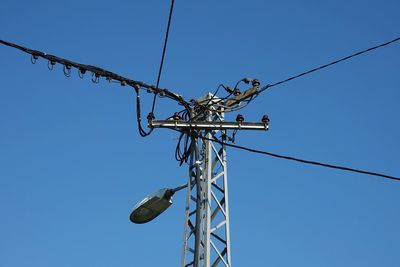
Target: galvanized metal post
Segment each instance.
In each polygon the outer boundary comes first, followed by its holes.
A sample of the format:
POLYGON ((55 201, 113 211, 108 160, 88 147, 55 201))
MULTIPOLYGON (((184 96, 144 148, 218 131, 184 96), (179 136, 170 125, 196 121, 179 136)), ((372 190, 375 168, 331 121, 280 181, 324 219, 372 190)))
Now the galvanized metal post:
POLYGON ((244 122, 240 120, 233 122, 225 122, 223 106, 218 103, 222 102, 211 93, 206 96, 197 101, 205 108, 192 111, 192 117, 190 121, 184 121, 179 119, 157 120, 149 120, 149 126, 155 128, 166 128, 190 132, 192 134, 191 139, 187 193, 186 202, 184 236, 181 265, 183 267, 193 266, 198 267, 213 267, 220 266, 231 267, 230 223, 229 214, 228 181, 226 150, 224 144, 227 140, 227 130, 268 130, 268 121, 258 122, 244 122), (222 142, 212 142, 216 139, 222 142))
MULTIPOLYGON (((189 182, 186 207, 184 243, 182 254, 182 267, 192 266, 199 267, 203 267, 218 266, 221 262, 222 266, 231 267, 229 218, 227 188, 226 155, 225 147, 218 145, 218 147, 209 140, 194 138, 192 141, 192 146, 189 171, 189 182), (196 181, 196 186, 191 185, 191 181, 196 181)), ((206 112, 205 122, 223 122, 223 111, 212 109, 206 112)), ((226 130, 216 129, 199 129, 199 133, 210 139, 216 137, 219 133, 224 140, 226 130)))

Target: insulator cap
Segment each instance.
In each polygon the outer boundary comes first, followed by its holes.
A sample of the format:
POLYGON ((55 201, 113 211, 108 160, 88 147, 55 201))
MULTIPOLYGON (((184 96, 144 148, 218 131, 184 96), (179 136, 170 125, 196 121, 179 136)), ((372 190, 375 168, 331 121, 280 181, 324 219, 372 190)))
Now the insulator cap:
POLYGON ((172 120, 182 120, 182 117, 178 114, 180 113, 175 112, 172 118, 174 119, 172 120))
POLYGON ((269 115, 263 115, 263 116, 261 120, 263 123, 268 124, 270 121, 269 117, 267 116, 269 115))
POLYGON ((253 87, 256 87, 260 85, 260 81, 257 79, 253 79, 252 84, 253 87))
POLYGON ((244 116, 240 114, 238 114, 236 118, 236 120, 239 124, 240 123, 244 121, 244 116))
POLYGON ((155 117, 153 113, 151 111, 147 116, 148 121, 151 121, 155 119, 155 117))
POLYGON ((236 87, 233 91, 233 93, 236 97, 237 96, 241 94, 241 91, 237 88, 236 87))

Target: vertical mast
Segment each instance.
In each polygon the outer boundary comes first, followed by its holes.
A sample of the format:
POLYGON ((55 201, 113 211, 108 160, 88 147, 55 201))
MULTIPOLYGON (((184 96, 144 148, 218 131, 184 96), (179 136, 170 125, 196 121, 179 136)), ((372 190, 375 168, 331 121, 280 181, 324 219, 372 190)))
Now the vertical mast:
MULTIPOLYGON (((229 214, 227 161, 225 145, 228 130, 260 130, 264 131, 268 130, 268 119, 262 119, 262 122, 244 122, 243 115, 238 115, 236 122, 224 122, 224 107, 233 107, 242 100, 238 95, 235 99, 223 102, 212 94, 209 94, 195 102, 200 103, 194 107, 189 121, 185 121, 178 117, 162 120, 149 119, 149 127, 156 128, 166 128, 180 131, 190 135, 191 141, 189 161, 189 168, 185 215, 185 222, 181 264, 182 267, 219 267, 231 267, 230 225, 229 214)), ((249 90, 255 90, 253 84, 253 88, 246 91, 242 94, 244 98, 249 90)))
MULTIPOLYGON (((197 267, 224 266, 231 267, 230 238, 230 225, 229 221, 226 155, 225 147, 207 140, 195 137, 192 137, 187 198, 186 201, 184 237, 182 256, 182 267, 191 266, 197 267)), ((205 111, 203 119, 209 123, 224 121, 223 111, 218 109, 216 105, 211 105, 209 109, 205 111)), ((225 142, 226 130, 222 130, 200 129, 198 133, 210 139, 217 138, 225 142)), ((215 101, 210 93, 205 99, 215 101)), ((201 117, 202 114, 195 114, 201 117)))

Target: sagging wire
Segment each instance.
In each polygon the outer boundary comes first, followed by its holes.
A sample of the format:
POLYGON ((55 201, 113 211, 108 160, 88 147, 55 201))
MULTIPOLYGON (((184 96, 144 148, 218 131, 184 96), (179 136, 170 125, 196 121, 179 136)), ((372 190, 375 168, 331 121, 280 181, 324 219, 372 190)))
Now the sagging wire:
POLYGON ((182 163, 187 163, 191 153, 191 136, 190 131, 182 131, 178 139, 178 141, 175 152, 175 158, 179 163, 180 166, 184 164, 182 163), (182 139, 183 141, 183 150, 181 147, 182 139))
POLYGON ((233 144, 226 143, 224 140, 220 140, 214 135, 210 138, 200 135, 195 136, 199 138, 217 143, 221 145, 235 148, 247 151, 249 152, 261 154, 277 158, 288 160, 311 165, 335 169, 362 174, 380 177, 397 181, 400 181, 400 177, 398 177, 381 173, 373 172, 365 170, 357 169, 350 167, 335 165, 327 163, 316 161, 308 160, 291 156, 278 154, 266 151, 233 144))
MULTIPOLYGON (((143 129, 142 124, 141 112, 140 95, 139 87, 134 87, 134 89, 136 93, 136 113, 138 129, 140 136, 145 137, 151 134, 154 129, 155 128, 149 128, 151 129, 147 132, 143 129)), ((155 119, 154 118, 154 114, 153 116, 150 112, 147 118, 149 120, 155 119)))

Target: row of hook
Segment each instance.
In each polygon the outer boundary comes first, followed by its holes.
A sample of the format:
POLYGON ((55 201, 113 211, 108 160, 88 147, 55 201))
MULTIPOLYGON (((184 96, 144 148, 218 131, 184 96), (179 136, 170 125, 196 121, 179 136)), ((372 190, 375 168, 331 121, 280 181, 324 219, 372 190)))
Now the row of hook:
MULTIPOLYGON (((67 64, 63 64, 63 72, 66 77, 70 77, 71 75, 72 66, 67 64)), ((96 84, 99 83, 101 75, 97 73, 93 72, 92 73, 91 81, 96 84)), ((110 82, 120 83, 122 87, 123 86, 127 86, 127 82, 125 81, 115 81, 110 77, 106 77, 106 80, 110 82)), ((56 65, 56 61, 52 60, 48 60, 47 66, 49 70, 53 70, 55 65, 56 65)), ((85 74, 88 70, 81 68, 78 69, 78 74, 79 78, 83 79, 85 74)), ((32 64, 36 64, 36 63, 39 58, 37 55, 31 55, 31 62, 32 64)))

